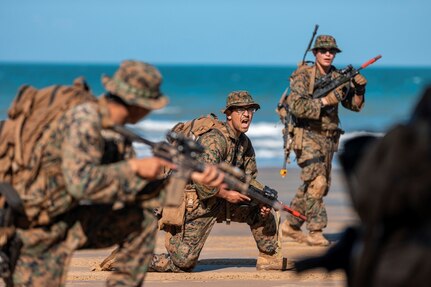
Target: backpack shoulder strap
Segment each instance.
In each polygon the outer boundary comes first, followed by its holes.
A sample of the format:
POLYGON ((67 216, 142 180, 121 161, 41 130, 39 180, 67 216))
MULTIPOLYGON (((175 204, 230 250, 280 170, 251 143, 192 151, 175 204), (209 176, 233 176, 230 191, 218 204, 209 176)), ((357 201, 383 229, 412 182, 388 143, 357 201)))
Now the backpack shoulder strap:
POLYGON ((222 135, 226 143, 225 149, 223 154, 223 158, 227 158, 228 153, 229 149, 230 139, 229 133, 224 123, 219 120, 218 119, 215 115, 211 114, 212 115, 214 116, 213 121, 213 125, 212 129, 216 131, 221 135, 222 135))

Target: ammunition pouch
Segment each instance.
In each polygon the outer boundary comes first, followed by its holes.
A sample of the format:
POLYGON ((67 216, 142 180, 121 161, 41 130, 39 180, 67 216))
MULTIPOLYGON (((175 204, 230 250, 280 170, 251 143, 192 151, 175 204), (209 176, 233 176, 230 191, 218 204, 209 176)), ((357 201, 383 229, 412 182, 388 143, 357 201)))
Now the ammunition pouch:
POLYGON ((191 185, 187 185, 185 189, 185 206, 186 210, 190 213, 191 212, 197 208, 199 204, 199 200, 198 195, 195 188, 191 185))
POLYGON ((191 212, 197 208, 199 204, 199 199, 195 189, 191 184, 187 184, 182 194, 182 198, 181 203, 177 206, 165 206, 162 211, 162 215, 159 221, 159 229, 161 230, 168 226, 183 226, 184 223, 186 210, 189 212, 191 212))
POLYGON ((295 150, 302 150, 303 144, 303 139, 304 129, 301 127, 294 127, 294 131, 293 148, 295 150))
POLYGON ((163 207, 162 215, 159 221, 159 229, 162 230, 167 226, 181 226, 184 224, 185 208, 185 201, 183 200, 182 204, 176 207, 168 206, 163 207))

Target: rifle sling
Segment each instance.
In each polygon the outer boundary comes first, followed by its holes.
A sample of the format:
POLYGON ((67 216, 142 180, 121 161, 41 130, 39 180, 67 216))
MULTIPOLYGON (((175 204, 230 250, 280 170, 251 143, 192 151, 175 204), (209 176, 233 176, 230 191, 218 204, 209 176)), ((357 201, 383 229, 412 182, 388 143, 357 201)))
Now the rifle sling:
POLYGON ((309 89, 308 91, 309 95, 313 95, 314 91, 315 82, 317 70, 317 66, 315 64, 312 69, 311 75, 310 76, 310 80, 309 89))

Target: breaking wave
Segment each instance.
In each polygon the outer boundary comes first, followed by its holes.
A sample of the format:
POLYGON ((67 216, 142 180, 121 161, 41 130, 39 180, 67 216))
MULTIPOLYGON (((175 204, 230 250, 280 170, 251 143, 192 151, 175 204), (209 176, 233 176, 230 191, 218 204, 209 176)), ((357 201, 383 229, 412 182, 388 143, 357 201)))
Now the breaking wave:
MULTIPOLYGON (((252 124, 247 134, 251 140, 255 150, 258 166, 263 167, 278 167, 282 165, 283 159, 283 149, 282 126, 280 123, 270 122, 257 122, 252 124)), ((167 121, 145 120, 132 127, 143 136, 152 141, 160 141, 164 140, 166 134, 178 121, 167 121)), ((347 132, 340 137, 340 147, 342 148, 344 141, 357 136, 368 135, 383 136, 383 133, 370 132, 365 130, 359 131, 347 132)), ((139 156, 147 156, 151 155, 150 149, 142 144, 134 144, 139 156)), ((336 157, 334 157, 334 166, 337 167, 336 157)), ((294 162, 293 151, 291 161, 294 162)))

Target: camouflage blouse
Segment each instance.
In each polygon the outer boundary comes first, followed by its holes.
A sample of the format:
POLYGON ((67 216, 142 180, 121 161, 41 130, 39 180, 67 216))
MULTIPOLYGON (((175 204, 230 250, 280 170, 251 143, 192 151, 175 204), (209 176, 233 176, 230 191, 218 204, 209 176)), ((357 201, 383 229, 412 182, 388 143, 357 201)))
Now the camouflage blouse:
MULTIPOLYGON (((198 159, 203 162, 215 164, 225 162, 238 167, 253 178, 256 178, 257 174, 257 169, 254 149, 249 138, 244 133, 237 137, 228 125, 224 123, 225 130, 212 129, 199 137, 198 142, 205 147, 205 152, 200 155, 198 159)), ((211 189, 203 185, 195 184, 199 197, 202 200, 212 197, 216 194, 217 189, 211 189)))
POLYGON ((27 212, 30 217, 39 217, 39 222, 42 214, 51 218, 70 209, 81 201, 97 203, 131 202, 135 200, 135 195, 148 183, 132 172, 129 165, 124 159, 133 156, 131 143, 108 133, 102 135, 102 119, 101 108, 97 102, 88 102, 75 107, 66 112, 55 124, 53 130, 48 134, 49 138, 46 145, 39 144, 35 146, 35 153, 42 153, 40 170, 27 192, 24 201, 28 203, 28 208, 27 212))
MULTIPOLYGON (((339 124, 338 109, 338 105, 322 108, 321 105, 320 99, 313 99, 309 91, 313 69, 316 69, 315 78, 314 82, 322 76, 316 66, 301 67, 294 72, 293 72, 290 78, 290 93, 287 98, 288 104, 293 115, 300 119, 306 120, 310 124, 323 130, 332 130, 337 129, 339 124)), ((363 102, 360 106, 356 106, 353 101, 354 89, 347 87, 342 90, 346 97, 341 102, 342 106, 353 111, 360 111, 363 106, 363 102)), ((336 70, 335 66, 331 66, 330 72, 336 70)))

